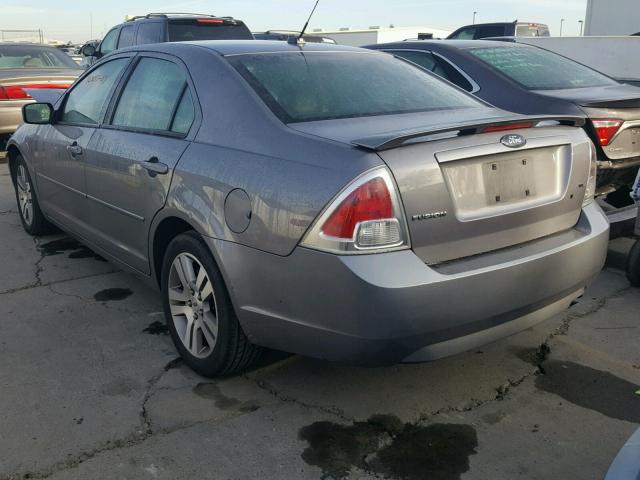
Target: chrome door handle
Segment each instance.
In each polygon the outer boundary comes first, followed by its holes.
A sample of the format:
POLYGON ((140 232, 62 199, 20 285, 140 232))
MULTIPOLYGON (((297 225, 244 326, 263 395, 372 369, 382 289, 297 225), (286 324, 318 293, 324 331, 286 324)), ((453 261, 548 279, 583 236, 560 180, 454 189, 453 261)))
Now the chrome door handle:
POLYGON ((147 161, 140 162, 141 167, 147 170, 150 176, 154 176, 158 174, 164 175, 168 173, 169 169, 168 165, 160 162, 157 157, 153 157, 147 161))
POLYGON ((83 151, 82 147, 80 147, 75 141, 73 144, 69 145, 66 147, 70 154, 74 157, 78 155, 82 155, 83 151))

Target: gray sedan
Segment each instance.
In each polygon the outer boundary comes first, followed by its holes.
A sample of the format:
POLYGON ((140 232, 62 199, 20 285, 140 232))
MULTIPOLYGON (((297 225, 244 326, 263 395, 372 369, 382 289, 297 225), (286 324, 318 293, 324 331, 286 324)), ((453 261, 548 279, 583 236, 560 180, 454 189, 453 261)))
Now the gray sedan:
POLYGON ((293 45, 285 42, 219 41, 138 46, 109 55, 82 76, 55 104, 37 103, 24 107, 25 123, 9 141, 10 164, 24 229, 37 236, 55 224, 118 265, 149 280, 161 289, 167 322, 176 348, 194 370, 209 377, 247 369, 264 346, 331 360, 372 365, 429 360, 462 351, 529 327, 568 307, 603 266, 608 236, 608 221, 594 201, 596 154, 577 117, 526 117, 497 110, 439 79, 385 53, 321 44, 293 45))

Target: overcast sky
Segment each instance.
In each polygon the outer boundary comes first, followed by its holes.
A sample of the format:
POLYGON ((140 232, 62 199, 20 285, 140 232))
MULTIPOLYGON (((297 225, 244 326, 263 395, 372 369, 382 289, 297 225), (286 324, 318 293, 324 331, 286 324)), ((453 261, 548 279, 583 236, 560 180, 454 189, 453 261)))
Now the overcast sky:
MULTIPOLYGON (((301 29, 315 0, 89 0, 0 0, 0 29, 42 29, 46 38, 77 42, 100 37, 112 26, 123 21, 125 16, 164 11, 207 13, 234 17, 244 20, 253 32, 268 29, 301 29)), ((371 25, 420 26, 450 30, 472 22, 473 11, 478 11, 477 22, 525 20, 546 23, 550 26, 552 35, 559 34, 560 19, 565 18, 563 35, 576 35, 579 30, 578 20, 584 19, 587 0, 320 0, 319 6, 309 28, 336 29, 340 27, 365 28, 371 25)))

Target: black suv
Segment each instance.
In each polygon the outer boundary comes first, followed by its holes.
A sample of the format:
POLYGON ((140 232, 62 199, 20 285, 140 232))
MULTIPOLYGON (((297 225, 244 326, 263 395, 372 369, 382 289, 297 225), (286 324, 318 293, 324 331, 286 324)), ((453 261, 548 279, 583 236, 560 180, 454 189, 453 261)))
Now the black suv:
POLYGON ((511 22, 488 23, 468 25, 461 27, 448 36, 447 39, 469 40, 500 36, 519 37, 527 37, 550 36, 549 28, 545 24, 526 22, 521 22, 517 21, 511 22))
POLYGON ((212 15, 188 13, 151 13, 146 15, 133 17, 125 22, 112 28, 104 37, 97 48, 87 45, 82 49, 82 53, 86 58, 82 65, 90 66, 98 59, 118 49, 134 45, 167 42, 204 40, 250 40, 254 38, 250 31, 244 23, 231 17, 219 17, 212 15))

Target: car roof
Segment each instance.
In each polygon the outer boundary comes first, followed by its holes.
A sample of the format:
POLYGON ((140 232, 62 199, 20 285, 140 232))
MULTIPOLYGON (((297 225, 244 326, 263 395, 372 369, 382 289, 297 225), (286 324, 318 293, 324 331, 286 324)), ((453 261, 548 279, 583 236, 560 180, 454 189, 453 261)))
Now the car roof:
POLYGON ((473 48, 492 47, 504 47, 525 48, 529 45, 519 44, 516 45, 512 42, 500 42, 493 40, 448 40, 425 40, 403 41, 372 45, 369 47, 402 47, 416 49, 427 49, 436 46, 442 49, 457 50, 461 50, 473 48))
POLYGON ((290 44, 288 42, 271 40, 207 40, 203 41, 171 42, 149 45, 139 45, 117 50, 118 53, 128 51, 142 51, 146 50, 163 51, 169 53, 182 48, 186 45, 208 49, 223 56, 231 55, 252 54, 283 52, 308 52, 312 51, 335 52, 351 52, 372 53, 372 50, 366 50, 362 48, 339 45, 309 42, 301 46, 290 44))

